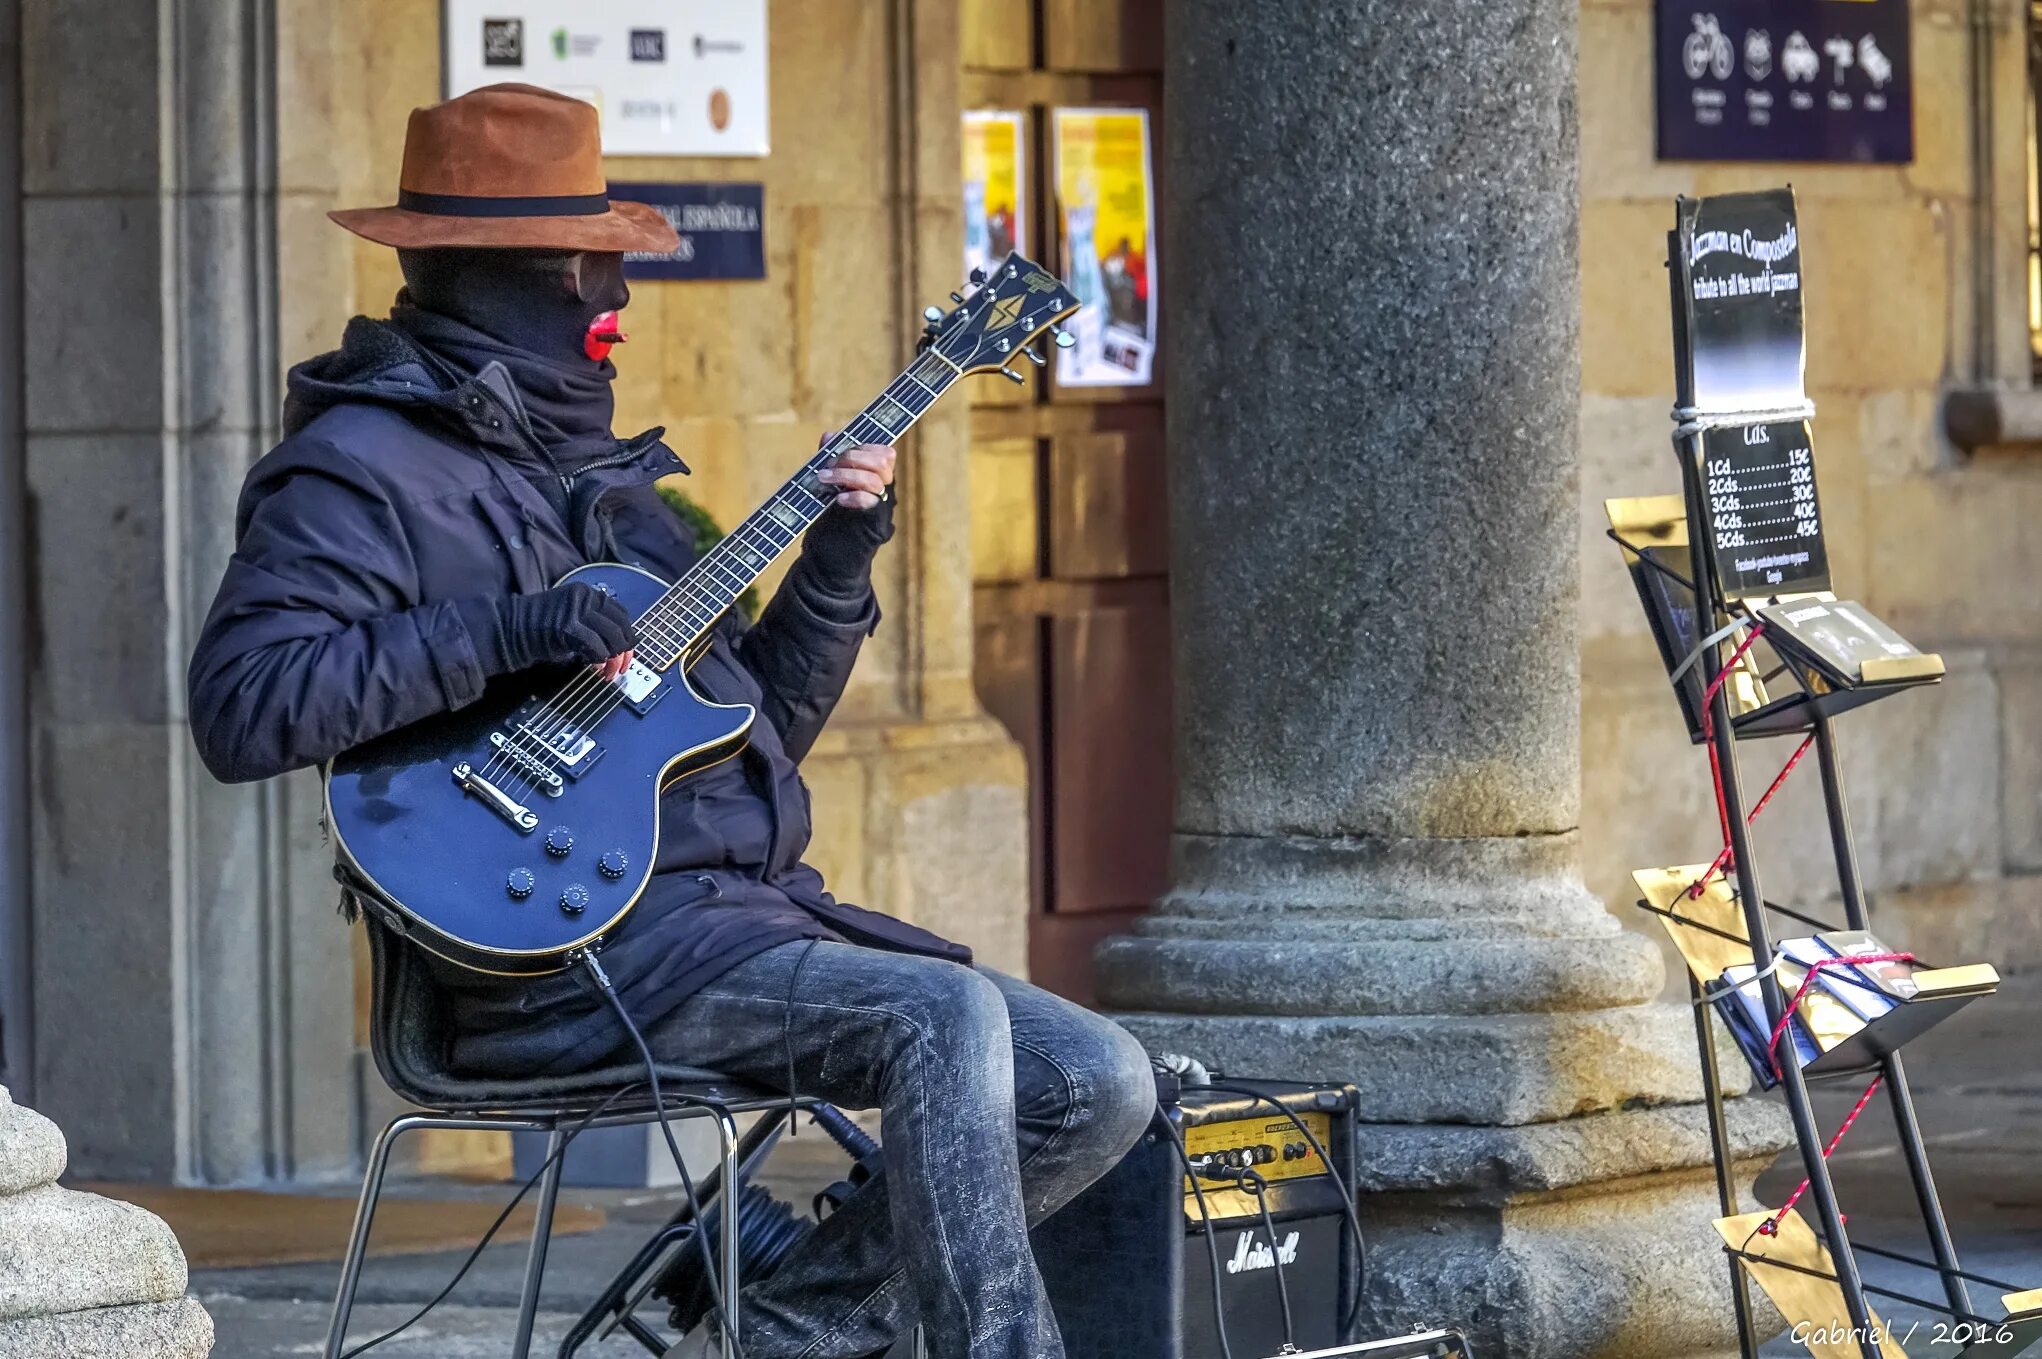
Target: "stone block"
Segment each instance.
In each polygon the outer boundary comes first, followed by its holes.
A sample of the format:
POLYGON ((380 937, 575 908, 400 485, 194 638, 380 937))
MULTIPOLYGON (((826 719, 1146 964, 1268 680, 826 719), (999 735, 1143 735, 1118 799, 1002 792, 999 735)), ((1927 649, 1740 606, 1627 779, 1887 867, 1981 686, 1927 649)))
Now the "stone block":
POLYGON ((1868 486, 1865 534, 1868 551, 1868 580, 1876 586, 1856 594, 1898 630, 1925 646, 1997 643, 2007 638, 2042 635, 2042 592, 1996 588, 1997 583, 2042 577, 2042 537, 2031 530, 2042 517, 2042 481, 2027 466, 1997 459, 1975 461, 1959 476, 1918 478, 1907 482, 1868 486))
POLYGON ((1580 15, 1578 96, 1580 105, 1581 167, 1580 191, 1584 200, 1649 199, 1659 204, 1662 216, 1670 226, 1672 198, 1693 192, 1694 166, 1656 160, 1653 77, 1651 62, 1638 60, 1636 54, 1653 51, 1655 18, 1651 6, 1583 4, 1580 15))
POLYGON ((1943 655, 1950 672, 1941 685, 1896 696, 1864 709, 1847 734, 1840 734, 1867 881, 1880 888, 1963 881, 1995 874, 2001 861, 2000 705, 1995 680, 1977 651, 1948 650, 1943 655))
MULTIPOLYGON (((1916 9, 1911 38, 1911 58, 1914 74, 1913 118, 1915 145, 1914 161, 1902 171, 1914 191, 1960 201, 1972 195, 1971 122, 1973 113, 1970 33, 1963 17, 1950 13, 1916 9)), ((2002 49, 2019 49, 2019 39, 1999 43, 2002 49)))
MULTIPOLYGON (((1699 1104, 1613 1110, 1555 1122, 1511 1127, 1361 1123, 1357 1127, 1356 1191, 1362 1195, 1422 1192, 1449 1195, 1454 1203, 1503 1205, 1524 1194, 1549 1193, 1671 1171, 1711 1169, 1714 1163, 1706 1109, 1699 1104)), ((1765 1162, 1794 1144, 1791 1120, 1783 1105, 1756 1098, 1732 1098, 1725 1102, 1725 1124, 1737 1163, 1765 1162)))
MULTIPOLYGON (((768 196, 766 210, 767 279, 755 282, 707 283, 641 283, 638 290, 666 290, 661 348, 666 409, 678 416, 711 415, 742 417, 785 413, 795 408, 795 371, 800 340, 795 303, 799 280, 791 210, 768 196)), ((848 418, 855 405, 836 418, 848 418)))
POLYGON ((174 1234, 160 1218, 132 1205, 51 1185, 0 1199, 0 1321, 86 1309, 175 1300, 183 1293, 187 1279, 185 1261, 174 1234))
POLYGON ((172 787, 190 739, 179 725, 133 723, 44 726, 33 749, 34 811, 33 919, 36 936, 48 944, 38 952, 36 1086, 40 1108, 69 1131, 73 1170, 96 1179, 168 1180, 178 1171, 179 1073, 183 1007, 168 960, 181 956, 183 915, 169 869, 182 852, 173 842, 172 787))
MULTIPOLYGON (((910 798, 900 807, 901 872, 919 924, 971 946, 983 964, 1017 976, 1027 976, 1027 904, 1029 889, 1026 794, 1018 779, 1004 782, 973 782, 910 798)), ((1017 765, 1017 754, 1008 748, 993 752, 992 764, 1017 765)))
POLYGON ((1673 372, 1665 270, 1666 233, 1673 224, 1669 203, 1590 199, 1582 202, 1580 215, 1581 295, 1581 389, 1604 397, 1653 397, 1669 406, 1673 372))
POLYGON ((1692 1102, 1702 1095, 1693 1032, 1685 1004, 1654 1004, 1599 1011, 1504 1015, 1295 1017, 1128 1013, 1114 1016, 1152 1051, 1191 1052, 1218 1069, 1269 1070, 1271 1053, 1285 1054, 1280 1075, 1294 1079, 1352 1081, 1361 1090, 1362 1117, 1373 1122, 1517 1125, 1552 1121, 1637 1104, 1692 1102))
POLYGON ((36 342, 25 349, 27 426, 30 431, 123 431, 152 434, 161 429, 166 415, 161 377, 166 342, 159 246, 161 204, 153 194, 31 198, 23 204, 24 252, 38 264, 25 273, 25 311, 36 322, 36 342))
POLYGON ((37 555, 35 618, 41 645, 40 688, 44 720, 91 722, 163 722, 173 712, 172 676, 181 682, 182 667, 171 661, 170 611, 164 567, 167 545, 178 530, 165 524, 166 482, 161 435, 31 435, 27 450, 31 527, 37 555))
POLYGON ((34 1110, 14 1103, 4 1087, 0 1087, 0 1199, 53 1183, 63 1173, 66 1162, 66 1144, 61 1132, 54 1123, 34 1110))
POLYGON ((1647 653, 1653 653, 1648 626, 1620 549, 1607 536, 1610 527, 1603 503, 1613 498, 1678 494, 1682 476, 1671 442, 1670 402, 1664 394, 1616 398, 1585 390, 1581 402, 1581 635, 1584 643, 1606 636, 1636 638, 1647 653))
POLYGON ((1995 667, 1994 674, 2000 697, 2001 816, 2004 863, 2010 870, 2042 871, 2042 663, 2042 657, 2025 648, 1995 667))
POLYGON ((781 195, 790 203, 865 206, 884 199, 884 181, 876 172, 891 159, 895 92, 892 38, 884 11, 869 5, 784 6, 768 12, 775 69, 798 74, 770 82, 771 136, 776 147, 799 147, 798 154, 775 156, 768 164, 768 201, 781 195), (848 72, 858 72, 859 78, 841 78, 848 72))
POLYGON ((21 8, 22 91, 23 189, 29 195, 153 193, 158 183, 158 155, 163 139, 159 54, 160 7, 149 0, 106 0, 85 6, 70 0, 28 0, 21 8))
MULTIPOLYGON (((1803 247, 1809 385, 1813 388, 1862 391, 1932 387, 1947 369, 1951 358, 1948 320, 1952 279, 1942 268, 1924 268, 1922 262, 1944 260, 1955 224, 1939 205, 1914 198, 1891 202, 1854 202, 1843 208, 1804 202, 1799 217, 1803 247), (1864 281, 1879 278, 1908 279, 1905 288, 1868 288, 1864 281)), ((1863 167, 1851 167, 1858 176, 1872 173, 1863 167)))
MULTIPOLYGON (((1431 1196, 1361 1196, 1362 1228, 1370 1250, 1362 1334, 1392 1334, 1450 1317, 1465 1325, 1476 1353, 1522 1359, 1660 1359, 1734 1352, 1736 1340, 1728 1277, 1711 1222, 1721 1214, 1712 1171, 1691 1168, 1596 1185, 1596 1192, 1534 1193, 1498 1206, 1450 1207, 1431 1196)), ((1760 1295, 1756 1298, 1760 1335, 1772 1335, 1785 1324, 1760 1295)), ((1738 1166, 1740 1193, 1749 1207, 1749 1182, 1763 1161, 1738 1166)))
MULTIPOLYGON (((1858 404, 1859 427, 1858 449, 1868 486, 1899 484, 1955 466, 1958 456, 1943 435, 1937 393, 1928 389, 1900 389, 1868 393, 1858 404)), ((1815 425, 1820 439, 1834 424, 1821 412, 1815 425)), ((1828 459, 1821 456, 1823 491, 1827 493, 1828 459)), ((1826 440, 1817 447, 1826 451, 1826 440)))
POLYGON ((834 894, 851 902, 877 904, 880 909, 890 909, 888 884, 873 881, 867 867, 873 853, 884 848, 871 843, 875 830, 873 822, 884 819, 873 806, 864 759, 852 753, 826 754, 816 752, 803 762, 802 776, 810 791, 814 833, 805 859, 819 870, 834 894))
POLYGON ((0 1359, 137 1359, 203 1359, 213 1351, 214 1330, 211 1318, 197 1300, 187 1297, 165 1302, 101 1308, 0 1322, 0 1359))
POLYGON ((848 417, 883 390, 898 372, 909 341, 921 328, 918 314, 898 314, 899 301, 892 283, 898 272, 893 211, 882 203, 821 206, 796 205, 789 213, 793 248, 792 313, 759 315, 752 324, 769 329, 788 328, 794 345, 793 395, 795 410, 841 412, 824 417, 834 422, 848 417))
POLYGON ((2042 966, 2042 877, 2022 875, 1959 883, 1904 888, 1877 892, 1871 902, 1871 922, 1881 939, 1937 965, 1989 962, 2005 975, 2042 966))

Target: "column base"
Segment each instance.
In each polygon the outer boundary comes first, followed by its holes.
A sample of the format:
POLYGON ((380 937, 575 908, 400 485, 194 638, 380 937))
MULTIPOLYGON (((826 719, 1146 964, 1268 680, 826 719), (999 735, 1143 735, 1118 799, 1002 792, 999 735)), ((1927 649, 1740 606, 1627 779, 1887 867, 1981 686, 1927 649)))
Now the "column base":
MULTIPOLYGON (((1710 1224, 1720 1213, 1702 1109, 1687 1108, 1602 1114, 1564 1124, 1515 1129, 1364 1128, 1357 1171, 1368 1190, 1359 1196, 1369 1267, 1364 1293, 1364 1334, 1391 1334, 1421 1323, 1464 1327, 1482 1359, 1653 1359, 1735 1353, 1737 1341, 1728 1267, 1710 1224)), ((1735 1100, 1725 1109, 1738 1158, 1736 1182, 1746 1205, 1753 1177, 1793 1140, 1781 1109, 1755 1100, 1735 1100)), ((1776 1334, 1785 1323, 1755 1289, 1754 1313, 1762 1335, 1776 1334)))

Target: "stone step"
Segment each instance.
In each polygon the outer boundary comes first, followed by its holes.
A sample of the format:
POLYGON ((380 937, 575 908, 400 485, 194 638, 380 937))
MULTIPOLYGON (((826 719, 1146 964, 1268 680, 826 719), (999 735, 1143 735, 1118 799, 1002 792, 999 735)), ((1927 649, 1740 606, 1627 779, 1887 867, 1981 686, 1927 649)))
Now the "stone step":
POLYGON ((54 1183, 64 1171, 67 1158, 66 1144, 62 1133, 53 1122, 35 1111, 14 1103, 5 1087, 0 1085, 0 1198, 54 1183))
POLYGON ((213 1324, 205 1309, 193 1298, 179 1298, 173 1301, 101 1308, 0 1322, 0 1359, 175 1359, 204 1359, 211 1351, 214 1337, 213 1324))
POLYGON ((182 1250, 168 1225, 145 1210, 120 1202, 47 1184, 0 1200, 0 1323, 48 1314, 179 1300, 187 1285, 187 1269, 182 1250))

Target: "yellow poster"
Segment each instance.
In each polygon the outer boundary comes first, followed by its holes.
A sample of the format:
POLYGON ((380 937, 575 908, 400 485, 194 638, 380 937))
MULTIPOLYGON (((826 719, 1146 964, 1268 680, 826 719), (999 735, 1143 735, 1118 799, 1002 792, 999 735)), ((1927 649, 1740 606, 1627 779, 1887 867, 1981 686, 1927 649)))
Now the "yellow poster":
POLYGON ((1024 170, 1026 113, 1008 110, 967 110, 963 115, 963 165, 966 274, 975 269, 987 269, 1013 251, 1026 252, 1026 176, 1024 170))
POLYGON ((1151 382, 1157 332, 1153 189, 1147 111, 1138 109, 1060 108, 1053 111, 1055 179, 1062 234, 1064 279, 1083 306, 1066 326, 1077 340, 1074 348, 1058 352, 1056 381, 1066 386, 1140 386, 1151 382))

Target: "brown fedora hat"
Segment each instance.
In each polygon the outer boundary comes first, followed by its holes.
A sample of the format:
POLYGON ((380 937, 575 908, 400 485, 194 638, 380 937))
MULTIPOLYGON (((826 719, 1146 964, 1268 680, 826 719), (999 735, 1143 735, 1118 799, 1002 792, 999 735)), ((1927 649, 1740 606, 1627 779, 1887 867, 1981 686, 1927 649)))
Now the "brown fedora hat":
POLYGON ((373 242, 398 248, 483 247, 666 253, 678 247, 677 232, 656 210, 645 204, 609 201, 601 160, 598 113, 588 102, 526 84, 491 85, 410 113, 396 205, 331 211, 330 219, 373 242))

